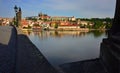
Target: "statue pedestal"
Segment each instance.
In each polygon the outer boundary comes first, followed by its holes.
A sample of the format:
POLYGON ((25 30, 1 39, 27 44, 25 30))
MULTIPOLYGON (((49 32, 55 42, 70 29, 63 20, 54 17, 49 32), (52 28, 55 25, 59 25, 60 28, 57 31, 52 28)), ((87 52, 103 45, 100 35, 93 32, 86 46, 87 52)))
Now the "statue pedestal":
POLYGON ((120 37, 118 36, 112 36, 106 39, 103 39, 103 42, 101 43, 100 56, 101 60, 102 60, 104 65, 107 69, 108 73, 120 73, 120 37))

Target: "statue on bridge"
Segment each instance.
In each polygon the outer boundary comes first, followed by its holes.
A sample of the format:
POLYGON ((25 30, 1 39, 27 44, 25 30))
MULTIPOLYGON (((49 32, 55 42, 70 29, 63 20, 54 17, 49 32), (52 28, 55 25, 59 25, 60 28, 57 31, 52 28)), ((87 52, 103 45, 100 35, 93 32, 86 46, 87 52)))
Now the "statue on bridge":
POLYGON ((15 12, 16 15, 14 19, 15 23, 13 23, 17 26, 15 27, 20 27, 21 25, 22 13, 21 8, 16 6, 16 4, 14 8, 15 12))

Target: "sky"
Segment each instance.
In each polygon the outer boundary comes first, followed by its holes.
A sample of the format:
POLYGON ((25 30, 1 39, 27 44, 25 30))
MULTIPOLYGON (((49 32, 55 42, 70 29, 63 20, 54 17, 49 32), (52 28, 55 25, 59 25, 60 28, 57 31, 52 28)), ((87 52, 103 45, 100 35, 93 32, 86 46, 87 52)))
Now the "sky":
POLYGON ((34 16, 38 16, 38 13, 42 12, 43 13, 48 14, 50 16, 67 16, 71 17, 74 16, 78 18, 102 18, 109 17, 113 18, 114 16, 116 0, 0 0, 0 17, 9 17, 11 18, 15 16, 14 7, 16 4, 19 8, 20 6, 22 10, 22 17, 34 16))

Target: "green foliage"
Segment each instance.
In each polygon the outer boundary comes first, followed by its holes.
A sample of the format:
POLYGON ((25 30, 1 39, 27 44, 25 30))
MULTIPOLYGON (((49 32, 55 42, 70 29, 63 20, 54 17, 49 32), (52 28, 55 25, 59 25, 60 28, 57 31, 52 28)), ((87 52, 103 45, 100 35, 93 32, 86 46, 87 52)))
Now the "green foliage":
POLYGON ((39 20, 42 20, 40 17, 39 20))
POLYGON ((28 27, 28 29, 31 29, 32 28, 29 24, 28 27))
POLYGON ((112 24, 106 24, 106 29, 110 29, 112 26, 112 24))
POLYGON ((31 19, 35 22, 38 20, 35 18, 31 19))
POLYGON ((102 19, 98 18, 93 18, 89 20, 94 23, 94 24, 93 28, 96 29, 103 28, 105 25, 106 30, 107 29, 111 28, 112 24, 111 26, 112 22, 113 19, 111 18, 100 18, 102 19))
POLYGON ((105 19, 106 23, 106 29, 110 29, 112 27, 112 23, 113 19, 107 18, 105 19))
POLYGON ((18 22, 17 21, 13 21, 14 24, 17 28, 18 26, 18 22))
POLYGON ((47 19, 42 19, 45 21, 47 21, 47 19))
POLYGON ((97 20, 98 21, 94 21, 94 28, 97 29, 98 29, 103 26, 103 23, 102 22, 97 20))
POLYGON ((27 20, 37 21, 37 18, 34 18, 31 17, 27 18, 27 20))
MULTIPOLYGON (((89 18, 91 19, 85 18, 77 18, 78 21, 80 19, 82 21, 89 21, 95 24, 94 25, 93 27, 92 27, 88 25, 87 28, 91 28, 96 29, 103 28, 105 26, 106 29, 110 29, 112 25, 112 22, 113 18, 112 18, 106 17, 108 18, 89 18)), ((82 25, 81 27, 83 27, 82 25)))
POLYGON ((92 33, 93 33, 94 37, 98 37, 102 35, 104 32, 105 31, 101 31, 97 30, 99 31, 96 30, 94 31, 89 32, 92 33))
POLYGON ((33 26, 37 27, 41 25, 38 24, 34 24, 33 26))
POLYGON ((82 24, 78 25, 81 27, 79 28, 86 28, 86 25, 82 24))
POLYGON ((2 24, 2 20, 0 20, 0 27, 2 24))
POLYGON ((56 23, 54 27, 55 28, 57 29, 58 28, 58 24, 56 23))
POLYGON ((93 27, 89 25, 85 26, 90 29, 93 28, 93 27))

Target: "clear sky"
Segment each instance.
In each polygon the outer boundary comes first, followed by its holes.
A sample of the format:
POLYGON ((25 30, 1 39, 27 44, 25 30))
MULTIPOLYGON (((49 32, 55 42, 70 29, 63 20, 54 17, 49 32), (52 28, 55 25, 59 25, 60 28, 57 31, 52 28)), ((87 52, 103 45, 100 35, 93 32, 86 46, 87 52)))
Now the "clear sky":
POLYGON ((100 18, 109 17, 114 17, 115 8, 116 0, 0 0, 0 17, 14 17, 15 13, 14 11, 14 7, 16 4, 19 8, 20 6, 22 10, 22 15, 23 17, 30 16, 37 16, 39 12, 45 13, 51 16, 73 16, 81 18, 95 18, 102 17, 100 18))

